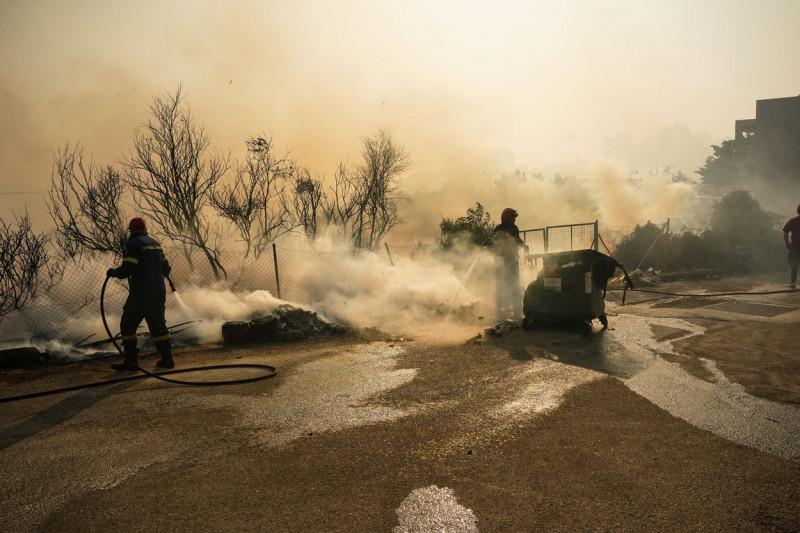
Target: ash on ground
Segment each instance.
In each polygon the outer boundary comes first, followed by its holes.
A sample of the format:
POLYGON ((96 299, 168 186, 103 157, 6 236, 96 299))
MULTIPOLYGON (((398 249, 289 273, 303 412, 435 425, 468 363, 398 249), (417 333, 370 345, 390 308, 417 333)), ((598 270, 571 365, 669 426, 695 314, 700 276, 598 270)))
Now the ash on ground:
POLYGON ((223 344, 239 344, 257 342, 287 342, 312 339, 328 338, 342 335, 352 331, 348 327, 330 323, 322 319, 314 312, 309 311, 286 304, 282 304, 271 312, 257 311, 250 316, 248 321, 233 321, 225 322, 222 327, 223 344))

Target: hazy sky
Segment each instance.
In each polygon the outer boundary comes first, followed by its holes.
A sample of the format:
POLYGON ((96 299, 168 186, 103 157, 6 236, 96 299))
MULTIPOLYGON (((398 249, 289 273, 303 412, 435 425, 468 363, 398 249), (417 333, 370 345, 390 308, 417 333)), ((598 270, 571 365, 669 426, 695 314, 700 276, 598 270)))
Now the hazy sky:
POLYGON ((565 0, 561 1, 377 0, 300 1, 292 0, 136 0, 0 0, 0 108, 2 115, 0 147, 0 217, 9 220, 13 212, 40 209, 42 195, 9 194, 47 189, 53 151, 67 140, 78 142, 100 163, 114 163, 128 151, 152 96, 182 86, 187 101, 216 146, 241 156, 247 136, 270 131, 279 150, 289 150, 315 173, 331 175, 341 158, 358 159, 361 138, 386 127, 413 154, 413 171, 451 178, 477 169, 493 151, 512 151, 517 164, 540 168, 608 157, 631 167, 668 164, 692 173, 711 152, 709 145, 734 136, 734 120, 755 117, 755 100, 800 94, 800 3, 796 0, 565 0))

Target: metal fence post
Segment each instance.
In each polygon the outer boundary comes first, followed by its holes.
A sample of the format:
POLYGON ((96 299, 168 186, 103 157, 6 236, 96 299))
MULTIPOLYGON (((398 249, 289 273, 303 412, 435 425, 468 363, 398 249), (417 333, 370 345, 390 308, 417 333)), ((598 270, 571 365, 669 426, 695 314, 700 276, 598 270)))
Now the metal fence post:
POLYGON ((272 243, 273 257, 274 261, 275 279, 276 279, 277 295, 278 299, 282 299, 281 292, 279 274, 277 255, 275 243, 272 243))
POLYGON ((545 253, 549 252, 548 232, 548 228, 546 226, 544 229, 544 251, 545 253))
POLYGON ((394 266, 393 260, 392 257, 388 243, 385 242, 385 248, 387 252, 388 257, 391 265, 394 266))

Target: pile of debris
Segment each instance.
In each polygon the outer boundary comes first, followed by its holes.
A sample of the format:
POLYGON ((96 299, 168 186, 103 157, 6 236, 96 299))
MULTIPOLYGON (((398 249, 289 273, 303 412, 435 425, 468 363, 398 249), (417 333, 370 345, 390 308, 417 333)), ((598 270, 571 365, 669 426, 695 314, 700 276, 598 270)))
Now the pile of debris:
POLYGON ((20 347, 0 350, 0 368, 16 368, 37 366, 42 363, 43 357, 47 354, 42 354, 36 347, 20 347))
MULTIPOLYGON (((646 285, 651 286, 660 284, 662 280, 660 271, 651 267, 644 271, 637 269, 631 271, 628 275, 634 286, 646 285)), ((617 288, 624 287, 626 282, 624 274, 609 279, 608 286, 617 288)))
POLYGON ((311 339, 328 338, 345 334, 350 331, 347 327, 329 323, 319 318, 316 313, 298 308, 287 304, 282 304, 271 312, 257 312, 252 314, 247 321, 233 321, 225 322, 222 327, 223 344, 239 344, 255 342, 286 342, 311 339))

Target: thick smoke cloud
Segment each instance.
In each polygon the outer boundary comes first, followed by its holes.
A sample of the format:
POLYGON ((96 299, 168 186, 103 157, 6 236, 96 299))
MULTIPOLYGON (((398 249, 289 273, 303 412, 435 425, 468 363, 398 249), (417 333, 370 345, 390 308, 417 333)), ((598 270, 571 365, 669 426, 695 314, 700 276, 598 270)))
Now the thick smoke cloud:
POLYGON ((407 223, 391 235, 399 242, 412 242, 423 237, 435 241, 440 219, 464 216, 467 208, 479 201, 490 214, 494 222, 499 223, 499 215, 505 207, 515 208, 520 214, 516 224, 523 230, 555 225, 593 222, 598 219, 606 228, 630 228, 648 221, 663 222, 668 218, 693 217, 703 214, 700 206, 695 204, 692 186, 686 183, 674 183, 668 172, 654 172, 641 179, 632 179, 630 171, 625 167, 606 160, 583 166, 564 167, 563 171, 572 174, 546 175, 542 172, 514 173, 484 173, 477 171, 466 173, 434 190, 425 189, 410 195, 408 201, 400 204, 407 223))
MULTIPOLYGON (((618 228, 705 213, 691 202, 690 186, 672 182, 668 171, 631 181, 635 171, 668 165, 692 177, 713 144, 732 137, 735 119, 753 117, 755 100, 797 94, 797 71, 784 66, 800 63, 800 45, 794 22, 800 18, 800 3, 783 2, 760 5, 742 1, 727 3, 724 22, 715 6, 685 1, 633 4, 629 2, 469 3, 432 0, 396 3, 349 0, 339 2, 235 0, 230 2, 142 0, 133 4, 78 0, 50 3, 9 0, 0 7, 0 46, 6 53, 0 69, 0 157, 0 216, 7 221, 28 209, 38 232, 52 228, 41 192, 49 187, 53 152, 66 141, 79 142, 99 164, 119 164, 147 117, 147 102, 155 95, 182 87, 197 120, 204 125, 215 148, 242 158, 248 136, 269 131, 279 153, 288 152, 315 175, 330 180, 340 159, 353 164, 359 158, 360 139, 385 128, 411 153, 412 168, 400 181, 401 215, 407 220, 386 238, 392 245, 435 242, 441 218, 456 218, 480 201, 497 222, 503 207, 517 208, 521 229, 599 220, 604 226, 618 228), (741 48, 742 27, 748 28, 748 47, 741 48)), ((462 305, 480 315, 491 300, 491 287, 482 285, 491 262, 479 254, 460 264, 389 264, 379 255, 367 255, 333 273, 308 272, 308 305, 323 314, 365 326, 378 323, 399 331, 417 327, 438 310, 445 314, 462 305), (465 284, 463 275, 477 259, 474 277, 465 284)), ((179 294, 186 308, 173 304, 174 321, 199 319, 213 336, 221 320, 240 319, 256 307, 272 305, 274 295, 185 286, 179 294)), ((109 264, 86 270, 100 277, 109 264)), ((321 241, 314 249, 339 248, 321 241)))
MULTIPOLYGON (((727 5, 724 23, 717 9, 691 1, 634 5, 627 3, 461 3, 442 0, 395 3, 348 0, 340 2, 238 0, 226 3, 197 1, 117 3, 71 0, 48 4, 10 0, 0 7, 0 45, 6 53, 0 71, 0 106, 5 126, 0 131, 0 192, 46 190, 54 150, 65 141, 79 142, 102 164, 115 162, 130 149, 132 136, 146 117, 147 99, 182 83, 189 102, 217 148, 242 153, 246 136, 267 130, 315 174, 332 175, 339 159, 357 158, 359 139, 385 127, 413 153, 413 171, 435 179, 434 186, 458 181, 482 167, 488 154, 503 149, 515 154, 518 166, 532 169, 579 164, 607 155, 631 169, 668 165, 691 175, 710 151, 708 145, 732 137, 734 120, 752 117, 755 99, 797 94, 796 72, 778 66, 799 63, 796 31, 790 22, 800 17, 800 6, 783 2, 762 6, 740 1, 727 5), (748 27, 748 47, 742 50, 740 28, 748 27)), ((28 207, 38 228, 49 229, 41 194, 0 197, 3 218, 28 207)))

